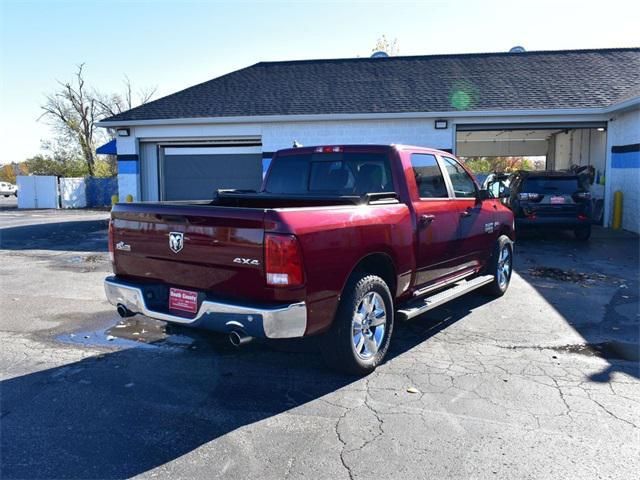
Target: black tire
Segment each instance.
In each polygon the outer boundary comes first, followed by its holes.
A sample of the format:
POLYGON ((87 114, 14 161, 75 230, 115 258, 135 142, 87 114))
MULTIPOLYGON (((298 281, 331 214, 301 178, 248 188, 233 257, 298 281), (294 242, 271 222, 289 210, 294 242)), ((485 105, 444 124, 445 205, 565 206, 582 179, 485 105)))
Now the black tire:
POLYGON ((5 199, 6 198, 10 196, 7 194, 4 195, 5 199))
POLYGON ((492 254, 483 274, 490 274, 494 276, 493 281, 482 288, 482 292, 487 295, 495 297, 502 297, 508 288, 513 268, 513 242, 506 235, 502 235, 496 240, 492 254), (509 255, 506 259, 503 257, 505 248, 509 255), (504 270, 505 263, 507 263, 508 269, 504 270))
MULTIPOLYGON (((394 321, 393 300, 389 289, 383 278, 363 272, 354 274, 347 284, 338 307, 331 329, 321 337, 320 342, 321 351, 326 363, 332 368, 345 373, 362 376, 371 373, 384 359, 388 351, 393 331, 394 321), (383 303, 385 321, 383 330, 378 330, 379 326, 368 326, 368 322, 374 318, 379 310, 383 303), (373 309, 360 324, 363 328, 357 331, 356 313, 366 310, 367 305, 372 304, 366 300, 373 300, 373 309), (357 352, 355 343, 357 336, 356 332, 360 333, 362 344, 357 352), (368 351, 368 345, 376 346, 368 351)), ((378 312, 377 318, 382 318, 378 312)))
POLYGON ((591 226, 589 225, 590 226, 578 228, 574 230, 574 234, 577 240, 584 241, 590 240, 589 239, 591 235, 591 226))

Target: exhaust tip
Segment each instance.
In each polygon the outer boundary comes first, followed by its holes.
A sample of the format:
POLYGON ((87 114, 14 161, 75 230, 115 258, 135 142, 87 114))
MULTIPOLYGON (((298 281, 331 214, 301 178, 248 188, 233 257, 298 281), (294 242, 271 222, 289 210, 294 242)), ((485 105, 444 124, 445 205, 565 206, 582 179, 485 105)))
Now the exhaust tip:
POLYGON ((253 337, 248 336, 242 332, 236 331, 231 331, 229 335, 229 340, 232 345, 236 347, 239 347, 248 343, 252 341, 253 337))
POLYGON ((134 313, 127 309, 124 305, 120 304, 118 305, 117 306, 117 313, 123 318, 131 317, 131 316, 135 315, 134 313))

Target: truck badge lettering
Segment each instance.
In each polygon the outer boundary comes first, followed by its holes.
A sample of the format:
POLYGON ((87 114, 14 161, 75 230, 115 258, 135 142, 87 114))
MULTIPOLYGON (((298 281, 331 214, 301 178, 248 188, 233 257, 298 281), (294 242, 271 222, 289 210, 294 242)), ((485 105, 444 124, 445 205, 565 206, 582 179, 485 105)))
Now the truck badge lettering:
POLYGON ((256 259, 254 259, 237 257, 233 259, 233 262, 236 263, 246 265, 258 266, 261 263, 256 259))

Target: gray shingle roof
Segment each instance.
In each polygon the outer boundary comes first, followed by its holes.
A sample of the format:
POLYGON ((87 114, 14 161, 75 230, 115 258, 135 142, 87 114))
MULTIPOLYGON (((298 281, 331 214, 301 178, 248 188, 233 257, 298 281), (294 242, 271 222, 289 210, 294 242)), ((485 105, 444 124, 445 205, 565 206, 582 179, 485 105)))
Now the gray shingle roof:
POLYGON ((262 62, 186 89, 107 119, 111 121, 244 116, 374 113, 421 112, 444 112, 458 110, 510 110, 606 107, 621 99, 640 95, 640 48, 471 54, 398 57, 262 62))

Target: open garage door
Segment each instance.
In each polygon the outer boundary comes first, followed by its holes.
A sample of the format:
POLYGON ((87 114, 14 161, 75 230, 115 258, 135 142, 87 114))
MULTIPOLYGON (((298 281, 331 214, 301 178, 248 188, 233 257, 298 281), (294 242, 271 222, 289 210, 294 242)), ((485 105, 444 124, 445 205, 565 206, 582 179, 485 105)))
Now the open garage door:
POLYGON ((261 147, 213 147, 199 146, 195 147, 171 146, 161 147, 160 164, 160 191, 162 200, 197 200, 212 199, 215 191, 221 188, 258 190, 261 184, 262 176, 262 160, 261 147))
POLYGON ((594 200, 594 216, 596 221, 600 220, 604 209, 606 152, 606 122, 515 124, 477 124, 456 126, 456 152, 475 173, 480 183, 492 172, 509 172, 517 170, 549 170, 558 171, 587 166, 592 167, 594 175, 591 193, 594 200))

